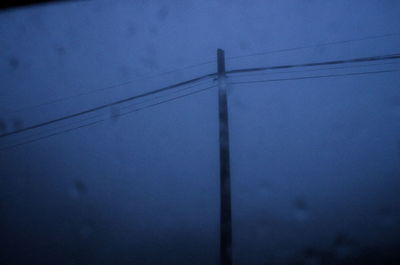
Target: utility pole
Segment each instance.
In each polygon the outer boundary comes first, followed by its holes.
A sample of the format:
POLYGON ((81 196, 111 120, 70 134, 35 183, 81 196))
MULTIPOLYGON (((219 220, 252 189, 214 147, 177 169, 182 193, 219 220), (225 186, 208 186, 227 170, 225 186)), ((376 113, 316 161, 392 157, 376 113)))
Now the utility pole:
POLYGON ((225 69, 225 58, 223 49, 218 49, 217 52, 218 80, 218 94, 219 116, 219 135, 220 157, 220 265, 232 265, 232 232, 231 209, 231 194, 230 171, 230 157, 229 138, 228 115, 227 88, 225 69))

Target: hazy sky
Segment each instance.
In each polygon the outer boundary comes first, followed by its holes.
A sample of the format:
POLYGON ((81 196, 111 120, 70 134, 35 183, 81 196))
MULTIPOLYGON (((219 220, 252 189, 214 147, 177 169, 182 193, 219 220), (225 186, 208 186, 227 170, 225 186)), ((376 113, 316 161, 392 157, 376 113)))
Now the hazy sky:
MULTIPOLYGON (((27 260, 63 264, 218 264, 219 185, 217 87, 200 93, 119 117, 123 113, 182 94, 170 91, 140 105, 132 105, 148 99, 127 103, 57 124, 0 139, 0 149, 102 119, 96 125, 0 151, 0 228, 7 236, 0 242, 10 253, 4 257, 6 264, 32 264, 27 260), (29 249, 25 262, 15 249, 29 249)), ((0 131, 4 133, 216 71, 215 57, 217 48, 225 49, 227 70, 245 68, 335 60, 400 53, 400 2, 392 0, 370 1, 265 0, 255 1, 145 1, 138 1, 85 1, 1 11, 0 18, 0 131), (303 46, 313 47, 283 52, 264 53, 303 46), (342 42, 329 45, 317 44, 342 42)), ((399 243, 400 167, 400 78, 398 72, 329 78, 238 84, 233 83, 259 80, 297 78, 308 76, 357 73, 368 71, 400 70, 400 61, 352 64, 350 68, 325 69, 333 67, 295 68, 298 72, 284 73, 280 70, 228 76, 229 96, 235 264, 261 264, 273 260, 280 261, 303 256, 305 248, 315 248, 336 253, 339 258, 367 247, 384 246, 399 243), (335 238, 345 238, 341 244, 334 246, 335 238)), ((217 84, 210 78, 188 92, 217 84)))

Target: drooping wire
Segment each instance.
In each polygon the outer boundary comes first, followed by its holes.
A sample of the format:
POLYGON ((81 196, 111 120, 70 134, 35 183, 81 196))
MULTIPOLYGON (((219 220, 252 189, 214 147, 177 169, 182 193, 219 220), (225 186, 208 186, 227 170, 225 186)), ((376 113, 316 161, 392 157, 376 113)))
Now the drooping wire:
MULTIPOLYGON (((24 128, 0 135, 0 138, 30 130, 42 127, 65 120, 73 118, 84 115, 89 113, 108 108, 114 106, 127 102, 151 95, 157 94, 161 92, 167 91, 177 87, 195 82, 208 78, 216 77, 217 73, 215 73, 205 75, 189 80, 171 85, 158 89, 138 95, 133 96, 109 103, 95 107, 82 111, 37 124, 29 126, 24 128)), ((246 72, 253 72, 277 69, 282 69, 302 67, 306 67, 326 65, 330 65, 350 63, 356 63, 374 61, 391 60, 400 58, 400 54, 393 54, 389 55, 378 56, 357 58, 345 60, 341 60, 318 62, 308 63, 302 64, 286 65, 263 67, 231 70, 226 72, 228 74, 232 74, 246 72)), ((329 77, 327 76, 322 76, 318 77, 314 77, 296 78, 297 80, 301 79, 329 77)), ((274 81, 281 81, 280 80, 271 80, 274 81)), ((290 80, 296 80, 294 79, 287 79, 290 80)), ((253 82, 259 82, 258 80, 253 82)))
POLYGON ((0 151, 6 150, 20 146, 28 144, 35 142, 51 137, 63 134, 76 130, 86 127, 92 126, 101 122, 105 120, 98 120, 93 122, 92 122, 82 125, 80 125, 76 127, 70 128, 57 132, 53 133, 40 137, 36 138, 26 141, 11 145, 10 145, 0 148, 0 151))
POLYGON ((178 96, 165 100, 149 105, 144 107, 132 110, 129 111, 118 115, 119 116, 124 116, 131 113, 147 108, 152 107, 166 103, 170 101, 173 101, 184 97, 200 93, 210 89, 216 87, 216 85, 214 85, 201 89, 197 90, 193 92, 185 94, 178 96))
POLYGON ((391 65, 400 64, 400 60, 399 62, 380 63, 372 64, 354 65, 350 65, 338 67, 333 67, 314 69, 299 70, 291 71, 280 71, 276 72, 276 71, 271 72, 259 73, 251 73, 235 74, 234 77, 237 78, 247 77, 256 76, 261 76, 278 74, 299 73, 308 72, 325 71, 330 70, 351 69, 356 68, 371 67, 376 66, 391 65))
POLYGON ((227 74, 234 74, 239 73, 256 72, 269 70, 286 69, 294 68, 309 67, 321 66, 328 65, 335 65, 352 63, 356 63, 376 61, 380 61, 400 59, 400 54, 388 54, 390 55, 375 56, 365 57, 361 57, 350 59, 337 60, 327 61, 308 63, 299 64, 285 65, 271 66, 251 68, 246 68, 230 70, 225 73, 227 74))
MULTIPOLYGON (((123 106, 118 109, 119 110, 124 109, 128 109, 132 107, 138 106, 148 102, 151 102, 157 99, 169 97, 172 95, 185 91, 197 86, 204 85, 212 81, 210 80, 205 80, 207 81, 200 82, 194 85, 185 87, 180 89, 176 89, 174 90, 170 93, 166 95, 155 96, 148 99, 142 100, 144 101, 134 103, 127 106, 123 106)), ((103 120, 105 115, 106 114, 103 113, 99 114, 75 121, 70 122, 66 124, 63 124, 59 126, 51 128, 48 129, 53 130, 57 130, 67 128, 71 126, 72 125, 79 124, 86 121, 91 120, 98 118, 103 118, 103 120)), ((41 136, 44 132, 40 132, 36 134, 32 134, 19 140, 23 140, 41 136)), ((114 114, 116 115, 112 115, 112 118, 117 118, 119 114, 114 114)))
MULTIPOLYGON (((206 81, 200 82, 196 84, 191 86, 187 86, 181 89, 176 89, 172 91, 172 92, 166 95, 155 96, 148 99, 146 99, 140 102, 137 102, 133 104, 126 106, 121 107, 117 110, 125 109, 129 109, 129 108, 141 105, 147 102, 151 102, 157 99, 162 98, 170 97, 170 96, 192 88, 201 85, 205 85, 205 84, 210 82, 212 80, 208 80, 206 81)), ((104 119, 105 114, 104 113, 100 113, 90 117, 87 117, 83 119, 73 121, 56 127, 49 128, 50 132, 51 130, 55 130, 64 129, 69 127, 72 125, 79 124, 86 121, 95 119, 100 118, 104 119)), ((37 137, 41 136, 44 132, 39 132, 39 133, 27 136, 22 139, 19 139, 19 141, 29 139, 33 137, 37 137)), ((111 116, 113 117, 111 118, 116 118, 119 116, 116 114, 111 116)))
POLYGON ((191 86, 180 88, 182 89, 176 89, 172 91, 167 95, 154 96, 154 97, 147 99, 137 103, 125 106, 120 107, 119 110, 126 109, 135 106, 140 105, 144 103, 153 101, 155 99, 163 98, 167 96, 169 96, 191 89, 191 88, 206 84, 210 82, 212 82, 212 80, 205 80, 207 81, 197 83, 197 84, 191 86))
POLYGON ((167 91, 175 88, 181 86, 202 80, 208 78, 215 76, 215 74, 207 74, 202 76, 178 83, 171 85, 158 89, 129 97, 109 103, 105 104, 85 110, 79 112, 64 116, 51 120, 44 122, 32 125, 27 127, 0 135, 0 138, 20 133, 26 131, 42 127, 62 121, 73 118, 104 109, 141 98, 152 95, 157 94, 161 92, 167 91))
MULTIPOLYGON (((205 80, 207 81, 197 83, 197 84, 190 86, 184 87, 180 89, 176 89, 172 91, 169 94, 165 95, 154 96, 152 97, 139 102, 134 103, 126 106, 122 106, 118 108, 118 112, 125 109, 129 109, 133 107, 139 106, 149 102, 153 102, 153 101, 158 99, 167 98, 173 95, 190 89, 198 86, 207 84, 208 83, 212 81, 210 80, 205 80)), ((73 124, 81 122, 88 120, 102 117, 103 119, 105 115, 106 114, 99 114, 94 116, 65 125, 63 127, 73 124)), ((112 118, 117 118, 120 116, 118 113, 112 115, 112 118)))
POLYGON ((396 72, 400 70, 383 70, 379 71, 361 72, 360 72, 341 74, 332 74, 328 75, 310 76, 301 77, 287 78, 282 78, 272 79, 260 80, 244 81, 234 82, 230 82, 230 84, 245 84, 256 83, 275 82, 284 81, 301 80, 308 79, 329 78, 333 77, 352 76, 363 75, 376 74, 396 72))
MULTIPOLYGON (((197 64, 188 65, 184 67, 163 72, 152 75, 143 76, 132 80, 108 86, 103 87, 80 93, 66 97, 51 100, 41 103, 34 105, 21 108, 17 110, 13 110, 3 113, 4 115, 16 113, 41 107, 54 104, 87 95, 107 90, 114 88, 120 87, 131 84, 137 81, 152 78, 166 75, 180 71, 182 71, 204 65, 215 63, 215 61, 205 61, 197 64)), ((299 50, 324 46, 328 46, 362 41, 376 39, 392 37, 400 35, 400 33, 390 33, 381 35, 369 36, 362 38, 353 39, 338 41, 329 42, 311 45, 302 46, 268 51, 250 54, 235 56, 227 57, 226 60, 231 60, 268 54, 287 52, 299 50)))
POLYGON ((98 88, 84 92, 75 94, 70 96, 60 98, 51 100, 38 104, 25 107, 15 110, 8 111, 2 114, 4 115, 17 113, 29 110, 46 106, 74 99, 79 97, 96 93, 102 91, 110 90, 111 89, 121 87, 132 84, 135 82, 139 81, 153 78, 163 76, 177 72, 186 70, 200 66, 215 63, 214 61, 206 61, 201 63, 189 65, 184 67, 163 72, 152 75, 146 75, 138 78, 123 82, 103 87, 98 88))
MULTIPOLYGON (((99 119, 86 124, 80 125, 75 127, 52 133, 42 136, 31 139, 25 140, 25 141, 10 145, 0 148, 0 151, 11 149, 17 147, 35 142, 51 137, 59 135, 66 133, 86 127, 92 126, 105 121, 104 117, 103 119, 99 119)), ((168 102, 173 101, 189 96, 203 92, 212 88, 217 85, 213 85, 205 88, 199 89, 192 92, 188 93, 164 100, 148 105, 130 110, 126 112, 118 114, 114 116, 120 117, 149 108, 164 104, 168 102)), ((91 117, 84 120, 77 121, 80 122, 91 119, 97 118, 99 116, 94 116, 96 117, 91 117)), ((140 104, 144 102, 138 103, 140 104)), ((190 86, 193 87, 195 86, 190 86)))
POLYGON ((72 121, 65 124, 59 125, 55 127, 50 128, 49 127, 47 131, 42 131, 25 136, 17 139, 18 142, 25 141, 29 141, 30 139, 40 137, 47 133, 48 134, 51 132, 62 130, 68 130, 68 128, 73 128, 70 126, 74 125, 78 125, 76 126, 78 127, 88 121, 93 122, 94 119, 98 119, 100 118, 105 120, 104 116, 106 115, 102 114, 96 114, 96 115, 77 120, 72 121))
POLYGON ((354 42, 358 42, 368 40, 387 38, 396 36, 400 36, 400 33, 392 33, 388 34, 378 35, 373 36, 369 36, 361 38, 351 39, 347 40, 335 41, 322 43, 311 45, 300 46, 296 47, 280 49, 261 52, 255 53, 236 56, 227 57, 227 60, 234 60, 248 57, 252 57, 257 56, 269 54, 280 53, 294 51, 313 48, 317 48, 319 47, 336 45, 354 42))

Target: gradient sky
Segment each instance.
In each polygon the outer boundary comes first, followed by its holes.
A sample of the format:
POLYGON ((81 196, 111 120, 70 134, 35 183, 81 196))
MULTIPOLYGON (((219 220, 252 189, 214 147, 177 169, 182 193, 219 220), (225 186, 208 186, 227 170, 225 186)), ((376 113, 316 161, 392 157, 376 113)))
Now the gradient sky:
MULTIPOLYGON (((344 1, 290 0, 280 1, 205 1, 183 0, 143 1, 85 1, 2 11, 0 17, 0 130, 4 133, 216 71, 216 48, 225 49, 227 70, 233 69, 335 60, 400 53, 400 1, 344 1), (283 52, 266 52, 304 46, 313 47, 283 52), (317 44, 353 40, 331 46, 317 44)), ((219 184, 217 91, 215 87, 204 92, 119 117, 122 113, 145 105, 133 105, 146 99, 124 104, 57 124, 0 139, 0 149, 100 119, 105 120, 95 125, 0 151, 0 228, 4 234, 1 244, 9 253, 4 256, 5 264, 29 264, 33 261, 57 264, 218 264, 219 184), (22 257, 16 249, 25 249, 26 256, 22 257)), ((351 64, 352 68, 332 69, 285 73, 281 70, 228 76, 231 146, 234 264, 263 264, 303 257, 306 249, 315 248, 333 252, 340 258, 365 248, 399 244, 400 166, 400 74, 396 72, 356 76, 244 84, 232 83, 260 80, 400 69, 400 61, 351 64)), ((211 78, 189 91, 217 84, 211 78)), ((173 90, 157 96, 171 97, 173 90)))

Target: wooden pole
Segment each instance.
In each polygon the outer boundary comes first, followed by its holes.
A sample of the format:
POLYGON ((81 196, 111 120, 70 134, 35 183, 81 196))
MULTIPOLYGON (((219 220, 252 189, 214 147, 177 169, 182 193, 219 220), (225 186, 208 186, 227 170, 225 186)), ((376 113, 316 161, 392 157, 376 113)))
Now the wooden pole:
POLYGON ((220 265, 232 265, 232 232, 231 209, 231 195, 230 172, 230 159, 229 138, 228 115, 227 88, 225 69, 225 62, 224 51, 218 48, 217 53, 218 73, 219 121, 219 135, 220 157, 220 265))

